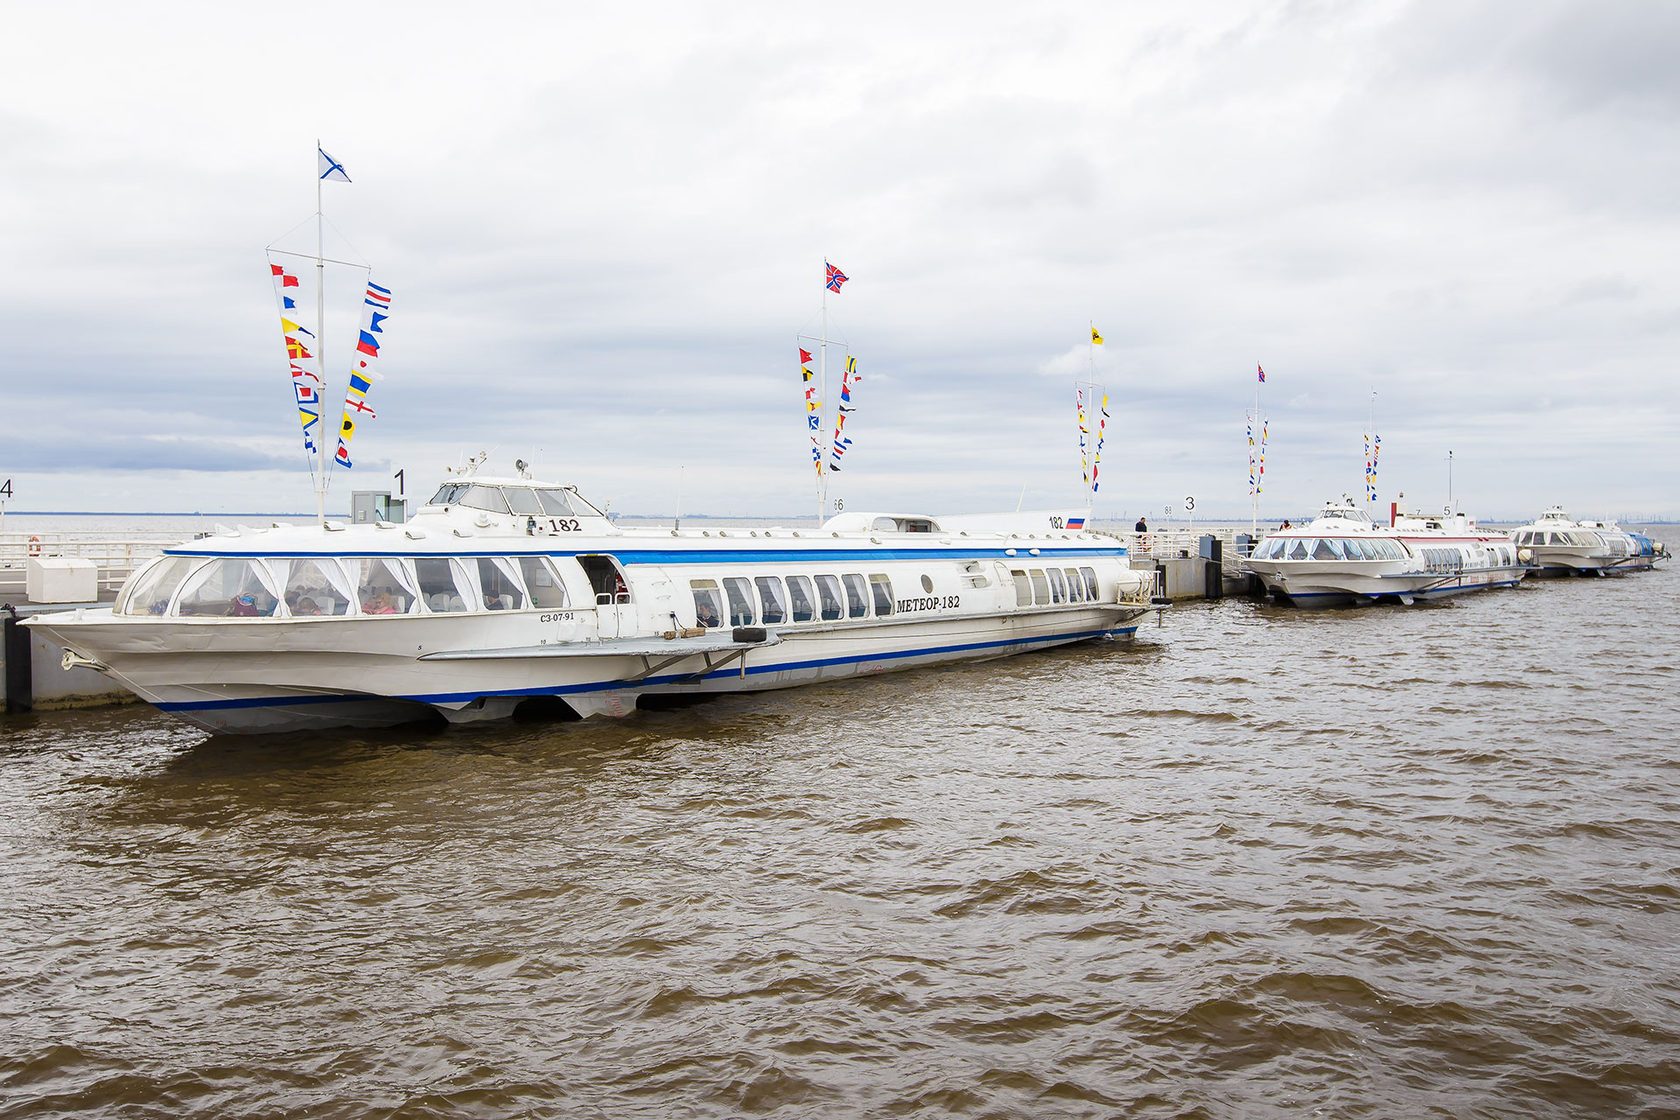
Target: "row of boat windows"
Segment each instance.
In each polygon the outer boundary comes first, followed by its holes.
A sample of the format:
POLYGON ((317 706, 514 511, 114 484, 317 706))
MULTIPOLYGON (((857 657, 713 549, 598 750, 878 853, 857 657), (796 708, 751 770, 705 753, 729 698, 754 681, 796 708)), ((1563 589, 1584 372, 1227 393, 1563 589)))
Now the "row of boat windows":
POLYGON ((573 491, 564 489, 509 486, 491 486, 475 483, 457 482, 444 484, 428 503, 432 505, 457 505, 496 513, 528 516, 567 517, 604 515, 573 491))
POLYGON ((726 577, 721 582, 711 579, 690 580, 697 624, 704 627, 731 626, 768 625, 797 622, 869 617, 872 605, 876 616, 891 615, 894 603, 891 579, 883 574, 847 573, 843 575, 726 577))
MULTIPOLYGON (((894 612, 895 600, 891 578, 884 574, 846 573, 790 576, 726 577, 720 580, 694 579, 690 581, 697 624, 704 627, 764 625, 888 616, 894 612)), ((1098 600, 1097 574, 1092 567, 1011 570, 1018 606, 1048 605, 1098 600)), ((923 576, 923 590, 931 592, 932 578, 923 576)), ((974 586, 985 586, 984 576, 976 576, 974 586)))
POLYGON ((566 590, 552 561, 544 556, 491 557, 247 558, 219 558, 167 557, 140 572, 128 586, 116 607, 120 614, 192 617, 294 617, 442 613, 567 606, 566 590))
POLYGON ((1577 531, 1529 530, 1519 530, 1514 538, 1519 545, 1542 545, 1588 547, 1596 547, 1602 542, 1597 534, 1577 531))
POLYGON ((1292 538, 1272 537, 1261 542, 1252 555, 1252 559, 1269 560, 1287 559, 1292 560, 1379 560, 1402 559, 1407 556, 1404 546, 1394 539, 1376 538, 1335 539, 1329 538, 1292 538))
POLYGON ((1464 556, 1458 549, 1430 548, 1423 548, 1418 551, 1424 560, 1426 571, 1433 573, 1455 573, 1462 572, 1464 568, 1464 556))

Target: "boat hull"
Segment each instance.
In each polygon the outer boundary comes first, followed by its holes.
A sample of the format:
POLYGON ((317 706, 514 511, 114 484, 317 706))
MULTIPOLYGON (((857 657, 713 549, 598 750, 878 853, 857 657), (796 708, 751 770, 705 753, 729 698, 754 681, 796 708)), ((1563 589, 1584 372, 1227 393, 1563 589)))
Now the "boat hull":
POLYGON ((1449 574, 1405 572, 1373 574, 1321 565, 1315 570, 1287 570, 1287 562, 1267 565, 1256 563, 1249 567, 1270 594, 1300 607, 1319 608, 1437 600, 1471 592, 1517 586, 1528 572, 1526 567, 1500 567, 1449 574))
POLYGON ((372 728, 441 717, 457 723, 508 717, 523 701, 555 697, 581 716, 628 715, 642 696, 712 695, 786 688, 918 667, 994 658, 1083 641, 1130 638, 1146 607, 1085 604, 1081 607, 933 619, 885 619, 791 632, 755 631, 739 642, 716 636, 585 641, 550 640, 534 617, 497 619, 464 646, 460 634, 425 616, 342 621, 326 629, 316 620, 276 621, 244 628, 175 620, 147 623, 130 620, 42 616, 32 623, 68 648, 80 662, 105 672, 148 702, 174 717, 215 733, 289 733, 336 728, 372 728))

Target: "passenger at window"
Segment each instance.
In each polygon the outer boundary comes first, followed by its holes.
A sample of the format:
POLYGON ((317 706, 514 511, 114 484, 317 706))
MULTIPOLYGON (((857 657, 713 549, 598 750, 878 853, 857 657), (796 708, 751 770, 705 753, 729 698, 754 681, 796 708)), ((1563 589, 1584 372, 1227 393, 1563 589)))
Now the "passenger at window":
POLYGON ((397 613, 389 593, 382 590, 374 593, 363 605, 364 613, 372 615, 384 615, 397 613))

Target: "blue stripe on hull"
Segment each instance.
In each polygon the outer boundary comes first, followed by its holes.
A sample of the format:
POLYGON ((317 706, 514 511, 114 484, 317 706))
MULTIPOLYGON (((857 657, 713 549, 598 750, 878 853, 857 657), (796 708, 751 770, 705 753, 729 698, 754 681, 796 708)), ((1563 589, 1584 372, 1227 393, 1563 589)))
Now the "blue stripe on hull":
MULTIPOLYGON (((154 703, 154 707, 166 712, 210 711, 367 701, 371 698, 413 701, 420 703, 461 703, 491 696, 554 696, 624 690, 640 691, 652 686, 743 676, 740 665, 719 668, 703 677, 681 674, 650 677, 637 682, 617 681, 521 689, 375 697, 370 694, 290 696, 266 698, 259 697, 203 702, 154 703)), ((1128 637, 1136 634, 1136 624, 1120 628, 891 651, 746 667, 746 676, 819 668, 1016 647, 1024 649, 1050 642, 1072 642, 1107 637, 1128 637)))
POLYGON ((199 558, 285 558, 408 557, 450 556, 454 557, 543 556, 572 559, 580 555, 610 555, 626 565, 699 565, 732 563, 843 562, 865 562, 895 560, 962 560, 985 559, 1022 562, 1066 558, 1125 558, 1128 554, 1127 547, 1059 547, 1044 541, 1041 555, 1034 557, 1011 556, 1002 548, 939 548, 895 549, 891 548, 731 549, 706 550, 694 549, 614 549, 609 546, 583 550, 526 550, 512 549, 480 550, 452 549, 444 553, 410 550, 368 550, 355 553, 281 550, 204 551, 185 549, 164 549, 165 555, 199 558))

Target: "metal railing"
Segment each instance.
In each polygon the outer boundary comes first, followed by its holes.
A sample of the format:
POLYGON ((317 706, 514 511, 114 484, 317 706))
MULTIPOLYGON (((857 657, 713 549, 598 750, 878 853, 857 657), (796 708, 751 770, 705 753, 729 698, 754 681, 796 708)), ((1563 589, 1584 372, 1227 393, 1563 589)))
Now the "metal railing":
POLYGON ((92 561, 98 567, 98 589, 101 596, 115 592, 134 570, 168 546, 179 542, 183 535, 139 532, 108 531, 96 533, 68 532, 0 533, 0 596, 21 597, 26 589, 29 559, 63 557, 92 561))

